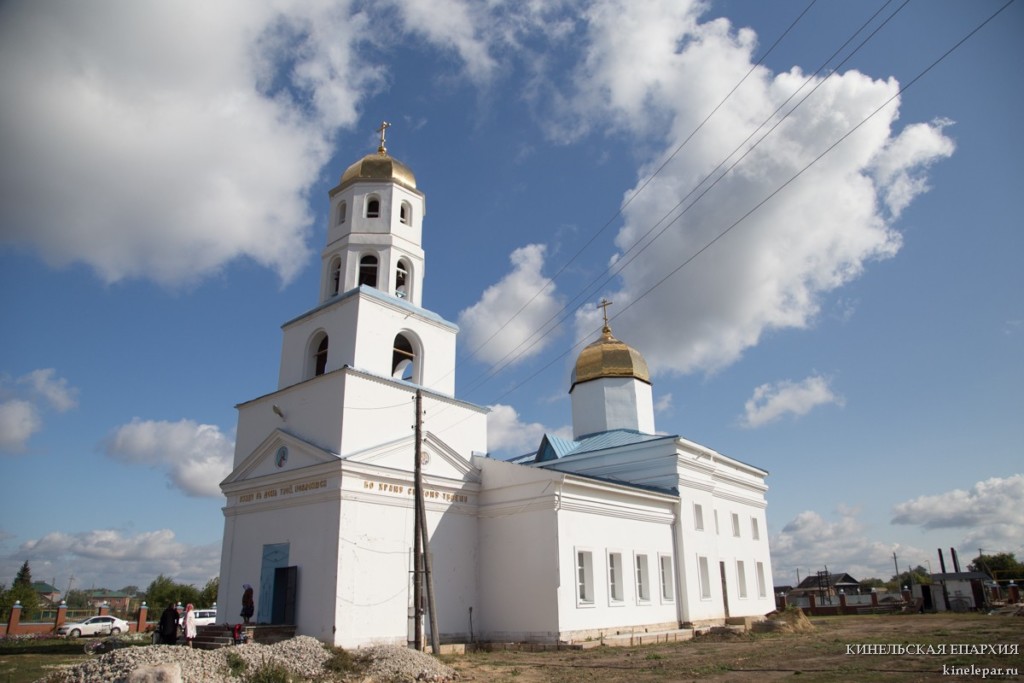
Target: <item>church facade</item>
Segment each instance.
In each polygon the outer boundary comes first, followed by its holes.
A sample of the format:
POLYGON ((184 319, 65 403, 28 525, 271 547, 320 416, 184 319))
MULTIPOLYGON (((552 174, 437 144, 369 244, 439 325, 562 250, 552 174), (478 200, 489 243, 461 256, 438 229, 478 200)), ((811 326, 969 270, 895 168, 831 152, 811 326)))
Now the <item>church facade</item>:
POLYGON ((217 620, 236 623, 244 584, 255 586, 256 623, 295 623, 298 632, 342 647, 413 641, 413 468, 419 451, 439 634, 442 642, 579 640, 617 632, 665 630, 688 624, 720 623, 728 616, 760 616, 774 609, 765 512, 766 472, 682 438, 656 433, 649 371, 640 353, 614 337, 607 321, 600 338, 581 352, 570 381, 574 439, 545 435, 535 452, 506 462, 487 457, 487 409, 455 398, 456 326, 422 306, 425 255, 421 246, 425 200, 410 169, 387 153, 382 126, 380 148, 351 165, 330 194, 330 216, 317 306, 285 324, 277 391, 240 404, 233 471, 220 485, 226 497, 217 620), (414 426, 416 390, 421 392, 423 425, 419 450, 414 426))

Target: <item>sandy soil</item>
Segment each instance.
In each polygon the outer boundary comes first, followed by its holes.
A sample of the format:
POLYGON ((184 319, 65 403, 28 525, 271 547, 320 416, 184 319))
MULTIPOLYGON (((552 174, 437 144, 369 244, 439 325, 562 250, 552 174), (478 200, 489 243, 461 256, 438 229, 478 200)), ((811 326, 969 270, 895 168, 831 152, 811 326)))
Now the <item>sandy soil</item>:
POLYGON ((494 683, 535 683, 685 681, 859 681, 964 681, 983 680, 1024 680, 1024 617, 979 614, 921 615, 916 614, 811 618, 809 630, 737 634, 715 633, 684 642, 628 648, 600 647, 588 650, 565 650, 554 652, 479 652, 448 660, 466 681, 494 683), (848 654, 849 645, 907 645, 932 647, 932 654, 848 654), (962 647, 966 645, 1016 645, 1020 654, 979 654, 962 647), (1017 674, 1006 675, 1006 669, 1016 668, 1017 674), (1001 676, 992 670, 1003 669, 1001 676))

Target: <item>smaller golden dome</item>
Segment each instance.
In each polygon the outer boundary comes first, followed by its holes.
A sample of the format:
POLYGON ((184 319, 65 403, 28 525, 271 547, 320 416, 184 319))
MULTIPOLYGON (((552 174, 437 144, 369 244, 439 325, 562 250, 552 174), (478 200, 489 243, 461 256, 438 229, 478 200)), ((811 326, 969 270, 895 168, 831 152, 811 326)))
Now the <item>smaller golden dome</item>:
POLYGON ((584 348, 577 359, 572 375, 570 391, 579 383, 607 377, 631 377, 650 384, 650 374, 645 360, 639 352, 613 336, 610 327, 606 324, 603 329, 601 338, 584 348))
POLYGON ((410 189, 416 190, 416 180, 412 171, 403 163, 387 154, 381 147, 378 152, 369 154, 348 167, 341 177, 339 184, 339 189, 344 187, 354 182, 370 180, 375 181, 388 181, 395 182, 410 189))

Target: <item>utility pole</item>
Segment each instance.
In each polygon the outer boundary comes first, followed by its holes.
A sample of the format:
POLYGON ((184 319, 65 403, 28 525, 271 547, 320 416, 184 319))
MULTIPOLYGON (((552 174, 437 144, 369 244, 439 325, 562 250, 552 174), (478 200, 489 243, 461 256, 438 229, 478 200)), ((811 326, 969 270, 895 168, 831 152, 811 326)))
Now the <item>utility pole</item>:
POLYGON ((421 509, 419 503, 421 497, 422 487, 421 456, 421 424, 422 402, 421 392, 417 390, 415 397, 415 406, 414 483, 414 535, 413 566, 414 582, 413 591, 414 613, 414 646, 416 650, 422 652, 423 648, 422 572, 421 517, 421 509))
MULTIPOLYGON (((426 518, 422 481, 422 391, 418 389, 416 395, 415 459, 414 474, 416 534, 414 549, 416 556, 417 578, 416 588, 419 589, 421 579, 418 577, 424 576, 426 580, 426 594, 430 619, 431 643, 433 654, 440 655, 439 635, 436 606, 433 587, 432 564, 426 518)), ((416 589, 413 596, 417 604, 416 645, 417 649, 422 651, 422 611, 420 607, 421 593, 416 589)))

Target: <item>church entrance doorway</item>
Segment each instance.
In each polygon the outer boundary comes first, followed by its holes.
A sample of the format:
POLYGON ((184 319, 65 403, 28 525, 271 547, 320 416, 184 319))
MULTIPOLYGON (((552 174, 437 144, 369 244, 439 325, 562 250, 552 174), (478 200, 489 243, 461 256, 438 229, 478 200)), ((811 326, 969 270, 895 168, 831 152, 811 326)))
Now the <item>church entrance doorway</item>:
POLYGON ((276 577, 276 569, 289 566, 290 543, 263 544, 259 589, 256 608, 257 612, 257 623, 267 624, 284 622, 274 622, 274 612, 276 577))

